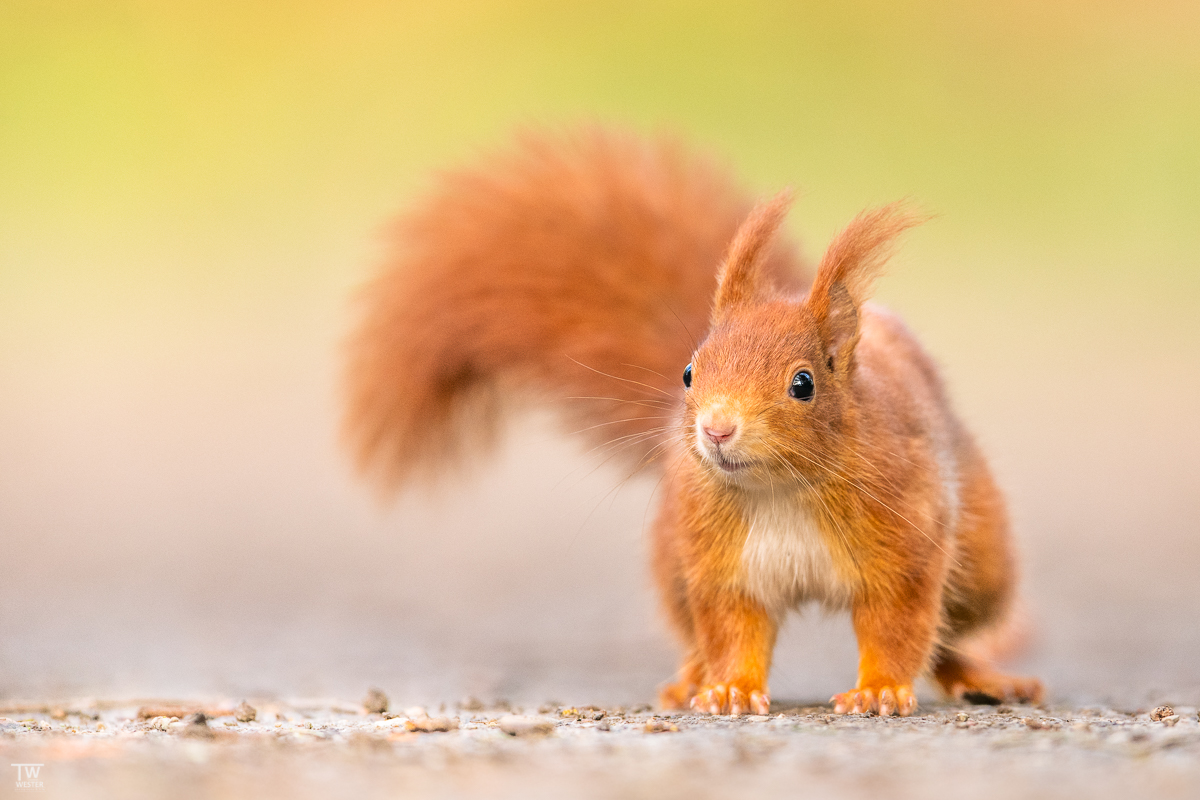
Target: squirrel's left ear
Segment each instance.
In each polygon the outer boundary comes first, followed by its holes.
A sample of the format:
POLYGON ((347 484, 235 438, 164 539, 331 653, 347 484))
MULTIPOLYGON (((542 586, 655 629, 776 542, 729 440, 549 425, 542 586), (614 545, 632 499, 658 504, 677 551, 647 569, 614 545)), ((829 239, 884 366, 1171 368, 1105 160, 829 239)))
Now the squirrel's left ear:
POLYGON ((792 203, 792 192, 788 188, 769 200, 758 204, 739 228, 731 244, 725 260, 718 274, 718 285, 714 301, 713 322, 719 321, 730 308, 753 301, 762 291, 762 267, 774 238, 792 203))
POLYGON ((827 353, 837 369, 847 368, 852 361, 854 347, 859 337, 859 309, 868 297, 874 281, 894 249, 897 237, 926 219, 910 210, 902 202, 862 212, 837 235, 826 251, 807 299, 807 307, 815 319, 825 344, 827 353))

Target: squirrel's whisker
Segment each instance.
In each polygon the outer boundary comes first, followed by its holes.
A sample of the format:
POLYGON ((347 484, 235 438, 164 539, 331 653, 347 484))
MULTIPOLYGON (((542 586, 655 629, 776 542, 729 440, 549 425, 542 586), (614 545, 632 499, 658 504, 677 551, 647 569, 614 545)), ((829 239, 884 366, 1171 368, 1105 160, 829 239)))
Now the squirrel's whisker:
POLYGON ((616 380, 639 386, 646 388, 670 398, 674 399, 673 395, 657 387, 641 382, 626 378, 619 377, 587 365, 575 359, 568 356, 570 360, 582 367, 603 376, 616 380))
POLYGON ((660 408, 663 409, 674 409, 678 408, 678 403, 670 403, 655 399, 643 399, 635 400, 624 398, 620 398, 593 396, 570 396, 562 399, 571 400, 586 400, 607 401, 660 408))

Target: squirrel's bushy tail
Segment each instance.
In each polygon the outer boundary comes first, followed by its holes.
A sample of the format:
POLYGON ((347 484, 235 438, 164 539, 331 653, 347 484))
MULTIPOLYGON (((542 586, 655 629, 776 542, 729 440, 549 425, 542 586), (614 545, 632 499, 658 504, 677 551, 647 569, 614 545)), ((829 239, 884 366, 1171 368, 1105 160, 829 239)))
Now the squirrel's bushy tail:
MULTIPOLYGON (((594 128, 562 133, 530 132, 519 136, 515 147, 480 161, 475 167, 440 174, 429 194, 397 222, 389 262, 361 294, 361 320, 348 345, 345 432, 361 470, 390 490, 409 478, 479 455, 495 436, 503 397, 516 391, 556 405, 594 441, 608 443, 636 462, 646 458, 677 410, 683 369, 707 328, 718 268, 728 244, 753 203, 725 172, 669 139, 650 140, 594 128)), ((784 286, 801 281, 793 248, 780 244, 766 268, 784 286)))

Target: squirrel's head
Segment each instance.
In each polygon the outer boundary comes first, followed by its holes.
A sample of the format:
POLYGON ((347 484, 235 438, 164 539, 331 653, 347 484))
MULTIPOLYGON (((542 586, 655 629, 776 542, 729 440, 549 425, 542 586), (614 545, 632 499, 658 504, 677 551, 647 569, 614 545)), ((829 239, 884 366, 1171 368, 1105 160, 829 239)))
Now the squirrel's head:
POLYGON ((834 239, 823 257, 809 293, 799 297, 784 296, 766 281, 761 269, 764 257, 791 204, 787 191, 756 208, 736 234, 720 272, 710 332, 684 371, 685 398, 684 433, 690 450, 713 474, 748 487, 783 482, 817 484, 834 476, 839 453, 848 446, 843 423, 853 408, 854 351, 860 334, 861 307, 897 236, 920 220, 897 204, 862 213, 834 239))

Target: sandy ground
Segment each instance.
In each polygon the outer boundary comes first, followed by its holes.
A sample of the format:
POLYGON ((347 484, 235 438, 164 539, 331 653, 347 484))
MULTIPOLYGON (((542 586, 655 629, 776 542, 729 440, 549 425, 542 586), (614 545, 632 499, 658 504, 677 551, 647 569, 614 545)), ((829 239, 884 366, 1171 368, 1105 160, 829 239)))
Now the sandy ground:
POLYGON ((187 716, 198 707, 150 701, 125 705, 86 701, 60 706, 7 706, 0 721, 0 751, 6 764, 41 765, 30 785, 16 788, 17 767, 9 766, 2 796, 231 798, 254 797, 642 797, 773 796, 840 797, 1193 797, 1200 783, 1200 729, 1196 708, 1148 709, 933 705, 909 719, 830 715, 828 707, 776 702, 771 715, 735 718, 653 713, 649 708, 489 707, 470 701, 440 708, 369 714, 356 704, 321 701, 259 702, 254 721, 237 721, 233 702, 209 702, 205 719, 187 716))

